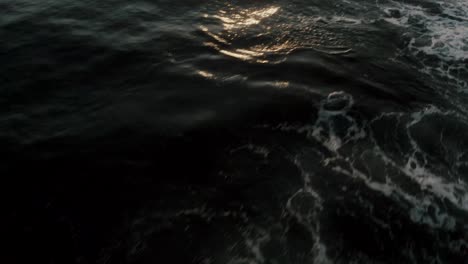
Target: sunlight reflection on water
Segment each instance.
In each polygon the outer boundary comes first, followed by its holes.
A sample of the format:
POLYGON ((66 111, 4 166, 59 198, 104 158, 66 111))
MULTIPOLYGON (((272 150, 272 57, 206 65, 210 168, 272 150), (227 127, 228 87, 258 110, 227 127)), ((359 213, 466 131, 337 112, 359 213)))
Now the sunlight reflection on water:
POLYGON ((258 8, 242 8, 230 4, 212 13, 205 13, 202 17, 210 22, 199 26, 199 30, 209 38, 203 44, 226 56, 248 62, 264 64, 281 62, 289 53, 298 49, 312 49, 319 52, 334 55, 346 54, 353 50, 339 42, 337 34, 329 30, 330 25, 340 23, 336 21, 324 22, 322 16, 308 16, 289 13, 287 9, 277 6, 270 6, 258 8))
POLYGON ((277 6, 272 6, 258 9, 240 9, 233 6, 229 5, 227 10, 219 10, 216 14, 212 15, 204 14, 203 18, 214 18, 221 22, 222 29, 217 32, 212 28, 203 25, 198 28, 213 40, 203 43, 207 46, 212 47, 221 53, 227 56, 246 61, 261 63, 269 63, 270 61, 264 58, 268 54, 273 54, 279 51, 291 48, 287 40, 280 43, 265 43, 261 41, 247 47, 237 48, 232 48, 232 42, 241 37, 250 28, 257 27, 256 30, 260 30, 260 32, 255 31, 254 36, 259 37, 270 34, 272 30, 271 25, 267 24, 262 24, 263 21, 279 13, 281 8, 277 6))

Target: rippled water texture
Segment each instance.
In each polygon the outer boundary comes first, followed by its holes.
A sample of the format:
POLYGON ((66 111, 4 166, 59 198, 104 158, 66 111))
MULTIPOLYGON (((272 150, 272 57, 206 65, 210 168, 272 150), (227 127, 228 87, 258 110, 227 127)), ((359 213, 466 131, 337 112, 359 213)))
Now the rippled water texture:
POLYGON ((6 260, 10 263, 201 263, 205 264, 404 263, 468 263, 468 2, 464 0, 389 0, 195 1, 70 1, 0 0, 0 147, 4 221, 0 232, 8 241, 6 260))

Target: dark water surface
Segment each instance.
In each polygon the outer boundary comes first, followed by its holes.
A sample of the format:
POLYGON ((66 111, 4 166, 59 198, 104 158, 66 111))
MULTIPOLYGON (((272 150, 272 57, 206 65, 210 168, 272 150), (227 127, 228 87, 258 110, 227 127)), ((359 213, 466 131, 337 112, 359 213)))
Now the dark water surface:
POLYGON ((468 0, 401 0, 183 1, 150 0, 138 1, 0 0, 0 135, 2 214, 1 236, 7 242, 1 263, 139 263, 270 264, 343 263, 468 263, 468 0))

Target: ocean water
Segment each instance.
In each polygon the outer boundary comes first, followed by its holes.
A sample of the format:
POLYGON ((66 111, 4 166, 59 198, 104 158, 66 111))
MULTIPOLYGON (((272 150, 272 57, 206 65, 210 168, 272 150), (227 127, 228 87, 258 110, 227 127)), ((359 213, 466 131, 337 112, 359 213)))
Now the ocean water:
POLYGON ((348 263, 468 263, 468 0, 375 0, 177 1, 155 0, 138 1, 0 0, 0 166, 2 202, 1 236, 7 243, 1 258, 7 263, 133 263, 267 264, 348 263))

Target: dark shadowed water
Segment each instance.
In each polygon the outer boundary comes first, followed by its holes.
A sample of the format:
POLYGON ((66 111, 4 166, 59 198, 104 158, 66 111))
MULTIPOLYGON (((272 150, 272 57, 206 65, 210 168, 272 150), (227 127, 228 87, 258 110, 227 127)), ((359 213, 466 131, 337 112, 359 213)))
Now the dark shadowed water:
POLYGON ((152 0, 140 1, 0 0, 0 162, 2 214, 0 232, 7 245, 2 247, 1 263, 62 263, 133 264, 168 263, 235 264, 382 263, 468 263, 468 0, 372 0, 180 1, 152 0))

